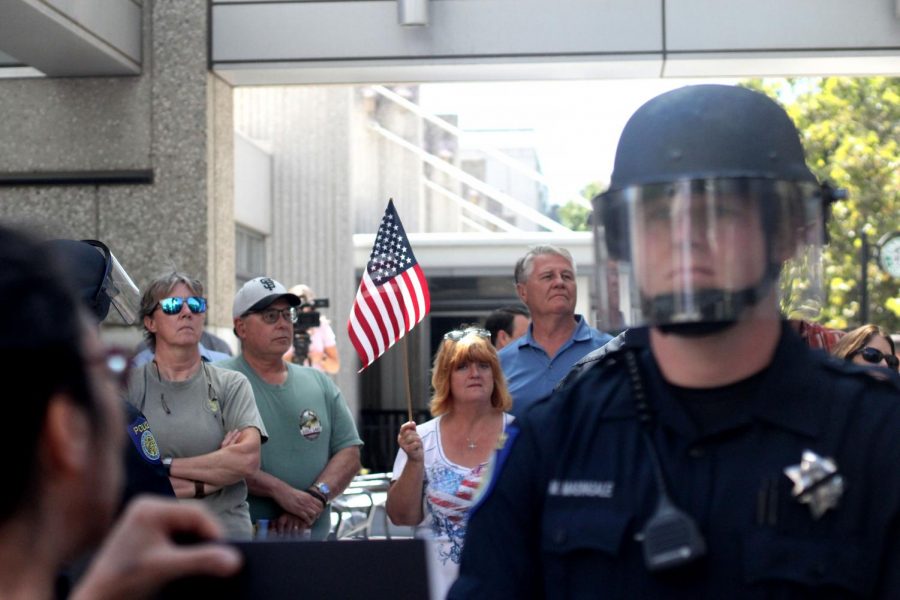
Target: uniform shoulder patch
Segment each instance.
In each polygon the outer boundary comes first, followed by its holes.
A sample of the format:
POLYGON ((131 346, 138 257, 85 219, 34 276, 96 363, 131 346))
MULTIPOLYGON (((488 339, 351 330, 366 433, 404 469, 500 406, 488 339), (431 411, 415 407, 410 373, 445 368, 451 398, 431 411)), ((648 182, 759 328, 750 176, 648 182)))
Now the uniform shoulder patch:
POLYGON ((128 430, 129 436, 143 459, 149 463, 154 464, 160 464, 160 451, 155 437, 150 427, 148 420, 142 415, 130 422, 128 430))
POLYGON ((874 366, 865 366, 859 365, 829 355, 823 362, 824 366, 830 370, 846 375, 853 376, 867 382, 876 382, 880 384, 889 386, 894 389, 900 391, 900 376, 888 369, 874 366))
POLYGON ((576 362, 564 378, 554 387, 554 393, 570 387, 589 372, 606 367, 614 363, 623 350, 642 344, 644 334, 640 330, 626 330, 618 335, 603 346, 592 351, 576 362))

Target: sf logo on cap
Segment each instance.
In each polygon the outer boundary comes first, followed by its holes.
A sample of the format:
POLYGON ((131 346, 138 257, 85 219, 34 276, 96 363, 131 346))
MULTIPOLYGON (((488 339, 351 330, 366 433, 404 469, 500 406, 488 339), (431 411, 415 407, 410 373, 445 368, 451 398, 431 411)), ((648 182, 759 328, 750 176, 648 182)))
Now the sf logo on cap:
POLYGON ((270 291, 274 290, 275 286, 275 284, 273 280, 269 278, 264 278, 260 279, 260 284, 268 290, 270 291))

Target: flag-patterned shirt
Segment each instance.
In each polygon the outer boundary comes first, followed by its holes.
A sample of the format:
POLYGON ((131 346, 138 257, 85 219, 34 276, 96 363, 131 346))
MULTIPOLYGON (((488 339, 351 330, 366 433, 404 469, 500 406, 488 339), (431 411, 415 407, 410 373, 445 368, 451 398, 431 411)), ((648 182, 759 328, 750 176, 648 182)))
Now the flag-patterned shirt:
MULTIPOLYGON (((424 455, 424 519, 416 528, 416 536, 433 540, 442 578, 447 590, 457 576, 469 510, 473 506, 478 488, 487 469, 487 462, 474 467, 465 467, 452 462, 445 455, 441 441, 440 426, 441 416, 417 426, 417 432, 422 440, 424 455)), ((392 479, 396 480, 400 476, 407 461, 407 455, 401 448, 398 452, 393 468, 392 479)), ((513 419, 512 415, 504 414, 504 432, 513 419)))

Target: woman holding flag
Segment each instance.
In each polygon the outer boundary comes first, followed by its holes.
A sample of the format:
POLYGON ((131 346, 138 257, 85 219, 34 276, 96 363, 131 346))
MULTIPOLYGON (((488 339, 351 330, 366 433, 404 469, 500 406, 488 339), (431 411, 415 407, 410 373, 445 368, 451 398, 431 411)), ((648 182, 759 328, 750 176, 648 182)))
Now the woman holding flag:
POLYGON ((490 332, 471 327, 447 333, 435 357, 432 378, 434 394, 429 405, 433 419, 419 426, 413 420, 402 425, 398 437, 399 450, 395 462, 386 507, 388 515, 394 524, 416 526, 416 536, 434 539, 438 562, 442 566, 436 588, 443 598, 457 575, 468 514, 492 454, 512 418, 507 412, 512 403, 496 352, 490 341, 490 332))

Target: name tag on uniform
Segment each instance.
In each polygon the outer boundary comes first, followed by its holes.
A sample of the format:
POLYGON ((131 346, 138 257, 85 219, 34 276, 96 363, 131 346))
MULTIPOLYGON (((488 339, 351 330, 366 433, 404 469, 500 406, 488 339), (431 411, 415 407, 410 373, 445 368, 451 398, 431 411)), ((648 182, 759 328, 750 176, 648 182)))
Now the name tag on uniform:
POLYGON ((549 496, 576 497, 613 498, 615 483, 611 481, 583 480, 551 480, 548 485, 547 493, 549 496))

